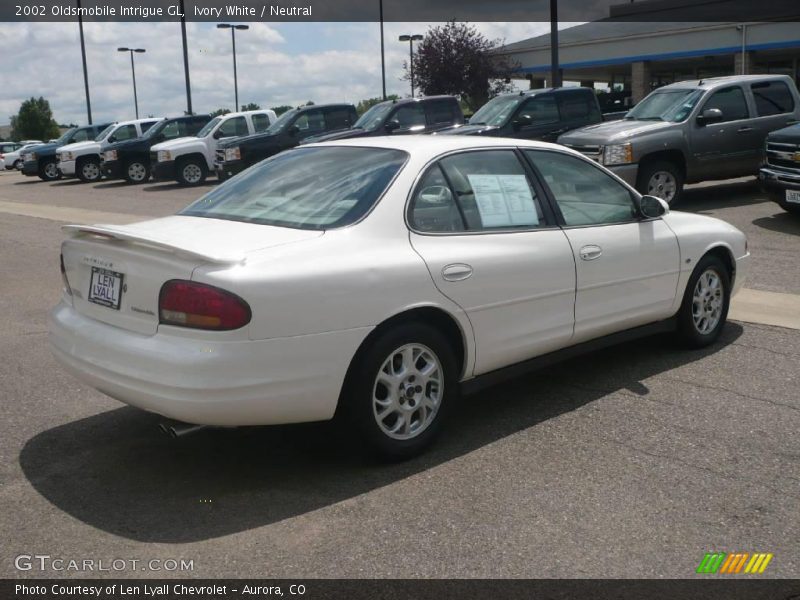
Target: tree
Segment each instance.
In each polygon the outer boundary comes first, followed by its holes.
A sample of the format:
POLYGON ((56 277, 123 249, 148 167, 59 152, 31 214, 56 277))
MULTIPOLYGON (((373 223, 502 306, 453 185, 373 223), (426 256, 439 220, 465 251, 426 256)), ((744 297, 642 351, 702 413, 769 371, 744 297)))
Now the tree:
POLYGON ((216 110, 211 112, 210 115, 212 118, 230 113, 230 109, 224 108, 220 108, 216 110))
POLYGON ((271 109, 275 112, 277 116, 279 116, 285 112, 292 109, 293 107, 289 105, 283 105, 279 106, 271 107, 271 109))
POLYGON ((241 111, 248 111, 257 110, 261 109, 261 106, 255 103, 251 102, 247 104, 241 106, 241 111))
POLYGON ((32 97, 22 102, 19 113, 11 118, 12 132, 11 136, 13 140, 32 139, 46 140, 59 137, 60 131, 57 123, 53 118, 52 111, 48 101, 42 97, 36 98, 32 97))
MULTIPOLYGON (((474 111, 493 96, 513 89, 508 79, 516 66, 504 58, 490 53, 502 45, 502 40, 488 40, 473 25, 451 21, 442 26, 430 27, 423 40, 419 43, 413 56, 414 86, 426 95, 443 94, 455 95, 465 102, 474 111)), ((409 65, 407 60, 404 64, 406 81, 410 79, 409 65)))
MULTIPOLYGON (((374 97, 372 98, 364 99, 358 102, 356 106, 356 110, 359 116, 364 113, 375 105, 380 103, 384 101, 382 97, 374 97)), ((399 99, 399 95, 393 94, 387 96, 387 100, 395 100, 399 99)))

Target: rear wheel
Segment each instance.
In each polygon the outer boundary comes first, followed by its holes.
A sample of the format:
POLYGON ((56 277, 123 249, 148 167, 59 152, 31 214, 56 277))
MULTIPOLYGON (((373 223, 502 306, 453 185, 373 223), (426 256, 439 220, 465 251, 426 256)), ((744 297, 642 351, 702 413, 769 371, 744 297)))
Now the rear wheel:
POLYGON ((178 180, 182 185, 193 186, 202 184, 205 180, 207 175, 206 165, 202 163, 200 159, 194 158, 187 158, 180 161, 177 168, 177 176, 178 180))
POLYGON ((16 170, 18 170, 20 169, 22 165, 22 161, 21 159, 17 159, 13 164, 13 168, 16 170))
POLYGON ((664 199, 669 205, 675 205, 681 198, 684 182, 684 178, 681 168, 669 161, 653 161, 644 165, 640 170, 637 183, 637 190, 642 194, 655 196, 664 199))
POLYGON ((44 181, 53 181, 60 178, 61 174, 59 171, 55 160, 49 160, 42 163, 39 167, 38 176, 44 181))
POLYGON ((360 437, 382 457, 394 460, 409 458, 423 451, 439 434, 444 419, 457 394, 456 361, 447 339, 436 329, 423 323, 408 323, 388 330, 373 341, 365 351, 361 352, 348 378, 349 382, 343 394, 346 412, 360 437))
POLYGON ((78 178, 82 181, 88 183, 93 183, 98 181, 102 178, 102 174, 99 160, 94 157, 84 159, 78 166, 77 171, 78 178))
POLYGON ((134 159, 127 162, 125 166, 123 175, 125 180, 129 183, 134 184, 140 184, 146 182, 150 176, 150 166, 148 162, 137 159, 134 159))
POLYGON ((728 269, 721 259, 712 255, 706 255, 699 262, 689 280, 678 316, 678 330, 681 337, 690 347, 699 348, 712 344, 718 338, 726 321, 729 307, 731 290, 730 275, 728 269))

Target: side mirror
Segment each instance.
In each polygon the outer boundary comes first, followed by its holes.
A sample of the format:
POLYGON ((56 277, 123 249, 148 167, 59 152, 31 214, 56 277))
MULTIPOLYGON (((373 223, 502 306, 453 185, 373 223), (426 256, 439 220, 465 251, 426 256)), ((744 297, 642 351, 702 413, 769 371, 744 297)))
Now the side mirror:
POLYGON ((697 120, 698 124, 705 125, 721 121, 723 118, 723 114, 721 110, 717 108, 710 108, 704 110, 697 120))
POLYGON ((299 127, 297 125, 293 125, 288 128, 288 133, 292 136, 293 136, 297 135, 300 131, 299 127))
POLYGON ((532 122, 532 117, 528 114, 519 115, 513 122, 512 126, 515 131, 519 130, 523 127, 529 126, 532 122))
POLYGON ((215 139, 219 140, 220 139, 223 137, 223 133, 221 129, 219 129, 214 132, 212 137, 215 139))
POLYGON ((667 214, 670 212, 669 204, 664 200, 658 197, 650 195, 645 195, 641 197, 639 204, 640 213, 646 218, 657 218, 667 214))
POLYGON ((401 124, 397 121, 388 121, 385 125, 384 127, 386 131, 390 133, 399 129, 401 124))
POLYGON ((109 137, 108 140, 109 143, 113 143, 117 141, 116 137, 112 135, 112 136, 109 137))

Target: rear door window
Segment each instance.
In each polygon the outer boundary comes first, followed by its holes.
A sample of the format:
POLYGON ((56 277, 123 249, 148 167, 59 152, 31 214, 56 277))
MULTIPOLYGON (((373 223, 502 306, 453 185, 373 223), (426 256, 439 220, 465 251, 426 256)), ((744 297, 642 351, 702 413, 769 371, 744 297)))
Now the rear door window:
POLYGON ((348 128, 352 126, 354 122, 352 111, 345 107, 341 108, 331 108, 327 110, 325 119, 326 119, 327 130, 334 130, 348 128))
POLYGON ((453 102, 445 100, 437 100, 426 103, 425 108, 427 115, 428 124, 432 126, 439 125, 447 125, 453 123, 455 119, 453 102))
POLYGON ((555 99, 553 95, 542 95, 526 100, 519 112, 517 118, 526 116, 530 116, 530 124, 537 124, 555 122, 559 121, 559 114, 555 99))
POLYGON ((558 100, 562 120, 586 120, 595 115, 599 115, 599 111, 594 97, 587 93, 567 93, 560 96, 558 100))
POLYGON ((781 81, 770 81, 751 84, 751 88, 756 104, 756 111, 758 116, 766 116, 792 112, 794 109, 794 100, 790 91, 785 82, 781 81))
POLYGON ((255 133, 264 132, 270 126, 270 122, 268 114, 258 113, 251 116, 252 121, 255 133))

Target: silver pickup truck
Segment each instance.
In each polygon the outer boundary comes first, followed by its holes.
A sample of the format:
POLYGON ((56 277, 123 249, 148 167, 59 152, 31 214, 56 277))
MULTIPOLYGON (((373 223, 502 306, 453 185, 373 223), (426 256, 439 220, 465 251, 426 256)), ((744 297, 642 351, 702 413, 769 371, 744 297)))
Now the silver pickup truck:
POLYGON ((800 117, 800 96, 791 78, 784 75, 743 75, 679 82, 659 88, 646 97, 621 120, 596 124, 572 131, 559 137, 558 142, 581 152, 606 166, 642 193, 657 196, 672 204, 679 200, 685 183, 689 183, 757 174, 762 161, 765 139, 770 132, 797 122, 800 117))

